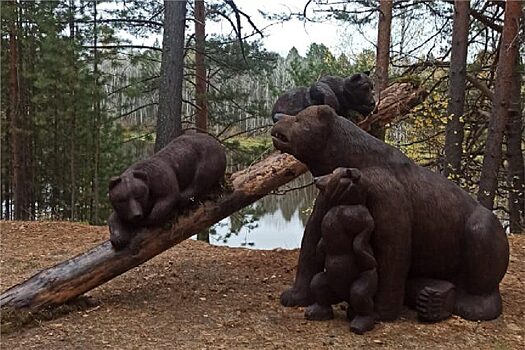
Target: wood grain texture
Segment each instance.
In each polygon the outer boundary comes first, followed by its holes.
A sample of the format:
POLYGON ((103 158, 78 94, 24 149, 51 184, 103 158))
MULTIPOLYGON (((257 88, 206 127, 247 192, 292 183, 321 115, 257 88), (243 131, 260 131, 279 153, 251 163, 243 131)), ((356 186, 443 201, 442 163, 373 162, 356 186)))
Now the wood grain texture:
MULTIPOLYGON (((231 175, 230 179, 233 189, 229 192, 221 194, 217 200, 207 201, 185 214, 174 219, 172 223, 158 228, 143 229, 136 237, 138 250, 135 255, 128 249, 115 252, 109 240, 82 254, 40 272, 23 282, 8 289, 0 295, 0 307, 5 308, 37 310, 52 305, 62 304, 110 280, 137 266, 252 203, 307 171, 307 167, 289 154, 274 153, 261 161, 231 175)), ((370 122, 390 122, 420 102, 423 93, 422 90, 406 83, 396 83, 385 90, 389 92, 378 105, 378 112, 367 119, 360 126, 366 129, 370 122)))

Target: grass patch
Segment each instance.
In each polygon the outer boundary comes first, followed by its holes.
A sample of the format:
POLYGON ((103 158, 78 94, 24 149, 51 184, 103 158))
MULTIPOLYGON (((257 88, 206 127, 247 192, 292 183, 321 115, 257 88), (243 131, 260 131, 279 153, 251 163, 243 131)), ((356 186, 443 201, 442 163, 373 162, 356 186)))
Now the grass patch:
POLYGON ((242 165, 247 166, 265 157, 265 156, 273 151, 273 146, 271 138, 267 135, 262 136, 253 136, 249 137, 245 136, 240 136, 229 139, 224 142, 225 147, 228 149, 231 160, 230 164, 235 165, 242 165))

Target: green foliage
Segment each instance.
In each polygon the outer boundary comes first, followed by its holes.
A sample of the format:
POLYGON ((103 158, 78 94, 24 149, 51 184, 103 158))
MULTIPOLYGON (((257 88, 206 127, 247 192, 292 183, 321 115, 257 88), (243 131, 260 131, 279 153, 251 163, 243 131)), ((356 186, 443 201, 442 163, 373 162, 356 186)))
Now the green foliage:
POLYGON ((265 136, 249 137, 238 136, 224 141, 224 144, 228 150, 231 158, 228 163, 233 166, 240 165, 243 167, 251 164, 260 159, 273 150, 271 138, 267 135, 263 135, 265 136))
MULTIPOLYGON (((31 210, 34 218, 72 219, 99 223, 109 212, 106 184, 111 176, 120 171, 129 160, 123 149, 123 129, 111 122, 111 114, 104 102, 104 87, 110 76, 101 70, 101 62, 114 59, 114 52, 98 50, 96 58, 93 51, 84 48, 93 42, 96 33, 98 46, 114 43, 114 30, 106 25, 75 25, 75 35, 71 36, 69 23, 79 21, 69 3, 53 1, 15 3, 17 12, 2 11, 2 33, 14 21, 19 24, 19 55, 18 70, 20 81, 21 109, 26 111, 29 122, 27 131, 30 135, 31 144, 29 158, 31 159, 33 206, 31 210), (93 216, 95 208, 99 213, 93 216)), ((2 50, 2 86, 8 86, 10 58, 8 50, 2 50)), ((93 3, 81 3, 75 5, 84 5, 81 20, 93 15, 93 3)), ((9 149, 8 141, 10 134, 3 128, 6 138, 2 137, 2 150, 9 149)), ((8 109, 8 99, 2 98, 2 110, 8 109)), ((2 178, 9 178, 7 168, 2 168, 2 178)), ((2 124, 7 125, 7 115, 2 112, 2 124)), ((8 43, 8 37, 2 36, 2 45, 8 43)), ((3 152, 2 159, 9 159, 9 155, 3 152)))
POLYGON ((327 75, 344 76, 348 76, 356 72, 368 71, 375 63, 375 55, 371 50, 366 50, 356 56, 353 64, 346 55, 342 54, 336 58, 325 45, 314 43, 310 45, 305 58, 299 56, 296 50, 292 49, 288 55, 290 62, 290 73, 296 86, 308 86, 323 76, 327 75))

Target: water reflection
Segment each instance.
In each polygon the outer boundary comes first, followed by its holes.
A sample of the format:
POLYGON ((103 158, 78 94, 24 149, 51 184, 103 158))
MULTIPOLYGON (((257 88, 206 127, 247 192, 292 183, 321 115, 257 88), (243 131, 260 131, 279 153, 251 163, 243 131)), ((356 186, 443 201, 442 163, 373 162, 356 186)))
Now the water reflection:
POLYGON ((289 183, 279 189, 278 194, 269 195, 214 225, 210 232, 210 244, 223 245, 234 247, 246 247, 258 249, 270 249, 281 248, 290 249, 299 248, 305 224, 311 211, 318 190, 312 184, 312 176, 308 173, 289 183))

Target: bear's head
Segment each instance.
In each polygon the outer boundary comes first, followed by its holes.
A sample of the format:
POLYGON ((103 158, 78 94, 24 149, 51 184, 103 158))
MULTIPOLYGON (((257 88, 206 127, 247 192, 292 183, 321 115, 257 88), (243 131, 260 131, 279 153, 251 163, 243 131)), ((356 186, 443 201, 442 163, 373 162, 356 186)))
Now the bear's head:
POLYGON ((125 172, 120 176, 111 178, 109 185, 109 199, 116 213, 121 220, 133 224, 139 223, 148 215, 147 211, 149 199, 148 175, 144 171, 134 170, 135 171, 125 172))
POLYGON ((343 91, 346 98, 347 97, 349 104, 349 108, 358 112, 365 116, 371 113, 375 109, 376 103, 374 98, 373 81, 368 75, 369 72, 357 73, 344 79, 343 91))
POLYGON ((308 164, 308 160, 313 159, 313 157, 320 155, 325 148, 332 130, 333 121, 337 116, 334 110, 325 104, 320 106, 311 106, 298 113, 296 116, 290 115, 280 115, 278 121, 273 127, 271 131, 272 140, 275 148, 285 153, 289 153, 301 161, 308 164))
POLYGON ((359 183, 361 178, 361 172, 355 168, 340 168, 335 169, 332 173, 314 178, 314 183, 319 190, 321 195, 329 202, 331 206, 344 205, 363 204, 365 200, 364 195, 363 186, 359 183))
POLYGON ((274 104, 271 112, 272 118, 275 124, 279 120, 282 115, 296 115, 305 108, 313 104, 311 100, 308 88, 304 87, 300 87, 298 88, 290 89, 281 95, 274 104))

